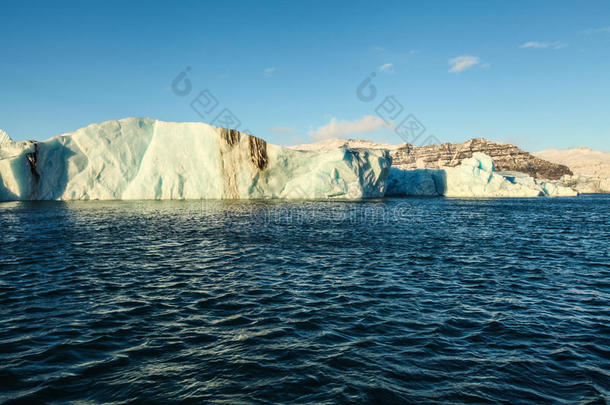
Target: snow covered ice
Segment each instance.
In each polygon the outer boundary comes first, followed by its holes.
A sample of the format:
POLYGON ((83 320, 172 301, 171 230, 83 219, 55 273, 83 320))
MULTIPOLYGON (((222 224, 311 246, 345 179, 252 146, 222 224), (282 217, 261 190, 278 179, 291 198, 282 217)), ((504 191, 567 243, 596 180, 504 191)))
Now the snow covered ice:
POLYGON ((384 196, 385 184, 391 161, 386 150, 355 151, 344 149, 309 152, 296 151, 267 143, 261 139, 232 130, 221 129, 202 123, 172 123, 142 118, 129 118, 93 125, 40 142, 5 142, 0 145, 0 200, 179 199, 315 198, 345 198, 354 199, 384 196))
POLYGON ((4 145, 2 144, 7 144, 13 141, 11 139, 8 135, 4 130, 0 129, 0 146, 4 145))
POLYGON ((580 193, 610 193, 610 177, 606 176, 600 176, 583 174, 566 175, 562 176, 561 180, 561 184, 565 186, 573 189, 580 193))

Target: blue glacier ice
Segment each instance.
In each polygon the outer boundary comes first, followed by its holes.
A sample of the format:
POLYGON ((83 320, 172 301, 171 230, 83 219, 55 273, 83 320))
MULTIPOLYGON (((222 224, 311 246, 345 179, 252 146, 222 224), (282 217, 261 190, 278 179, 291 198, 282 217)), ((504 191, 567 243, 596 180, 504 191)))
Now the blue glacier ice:
POLYGON ((27 200, 202 199, 356 199, 389 196, 504 197, 569 196, 578 194, 557 182, 534 179, 526 174, 497 172, 491 157, 478 152, 455 167, 407 170, 391 166, 391 158, 387 150, 343 147, 317 150, 297 150, 270 144, 254 136, 201 123, 170 123, 147 118, 128 118, 96 124, 40 142, 31 141, 13 142, 4 131, 0 132, 0 201, 27 200))
POLYGON ((436 169, 408 169, 391 168, 388 179, 386 196, 434 196, 457 197, 526 197, 549 196, 574 196, 578 193, 567 187, 563 187, 557 182, 535 179, 524 173, 506 173, 496 172, 493 160, 489 156, 476 151, 471 158, 464 159, 459 166, 436 169))
POLYGON ((195 199, 339 198, 354 199, 380 197, 385 194, 385 184, 391 162, 388 152, 381 150, 352 150, 344 149, 310 152, 297 151, 270 144, 253 136, 200 123, 170 123, 147 118, 128 118, 93 125, 40 142, 12 142, 8 139, 0 145, 0 200, 38 200, 195 199))

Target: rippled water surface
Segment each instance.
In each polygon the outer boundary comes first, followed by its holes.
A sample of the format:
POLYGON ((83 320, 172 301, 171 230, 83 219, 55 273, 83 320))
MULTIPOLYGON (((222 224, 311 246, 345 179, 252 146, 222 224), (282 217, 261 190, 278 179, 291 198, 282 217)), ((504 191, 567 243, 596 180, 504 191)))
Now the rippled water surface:
POLYGON ((358 202, 61 202, 0 204, 0 401, 25 403, 79 401, 91 403, 162 402, 286 403, 523 402, 604 403, 610 396, 610 196, 582 196, 577 198, 496 200, 413 199, 358 202))

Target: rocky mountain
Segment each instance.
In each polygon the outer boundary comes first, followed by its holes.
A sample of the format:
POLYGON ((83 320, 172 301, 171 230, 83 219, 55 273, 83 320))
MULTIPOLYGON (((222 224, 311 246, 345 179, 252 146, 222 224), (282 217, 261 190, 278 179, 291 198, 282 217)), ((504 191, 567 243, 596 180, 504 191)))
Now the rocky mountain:
POLYGON ((569 175, 573 174, 567 166, 546 161, 520 149, 515 145, 489 141, 482 138, 475 138, 463 143, 445 143, 438 145, 415 146, 407 144, 390 152, 393 159, 393 166, 404 168, 430 168, 453 167, 458 165, 465 159, 471 158, 474 153, 481 152, 491 157, 494 161, 498 171, 509 171, 526 173, 535 178, 553 180, 559 179, 564 175, 569 175))
POLYGON ((565 165, 550 162, 522 150, 514 145, 490 141, 483 138, 475 138, 463 143, 445 143, 438 145, 415 146, 408 143, 397 145, 385 145, 363 140, 345 139, 331 139, 312 144, 295 146, 290 148, 301 150, 319 150, 337 148, 357 148, 388 149, 393 160, 392 166, 404 169, 439 169, 445 167, 454 167, 460 165, 463 160, 471 158, 475 152, 480 152, 486 154, 494 160, 497 171, 522 172, 539 179, 556 180, 565 175, 573 175, 572 171, 565 165))

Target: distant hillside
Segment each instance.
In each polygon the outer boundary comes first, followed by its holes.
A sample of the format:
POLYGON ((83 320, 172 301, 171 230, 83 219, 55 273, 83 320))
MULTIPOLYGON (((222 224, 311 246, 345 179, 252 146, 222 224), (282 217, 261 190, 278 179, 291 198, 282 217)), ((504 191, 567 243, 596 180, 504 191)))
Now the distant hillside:
POLYGON ((610 153, 593 150, 585 147, 572 148, 574 149, 564 150, 550 149, 534 153, 535 156, 552 162, 568 166, 575 174, 580 174, 601 177, 610 178, 610 153))
POLYGON ((470 158, 476 152, 481 152, 491 157, 494 161, 498 171, 513 171, 526 173, 535 178, 555 180, 566 174, 571 175, 570 169, 566 166, 546 161, 520 149, 514 145, 490 141, 482 138, 475 138, 461 144, 444 143, 440 145, 414 146, 407 144, 391 152, 394 165, 406 168, 439 168, 444 166, 451 167, 459 165, 463 159, 470 158))

